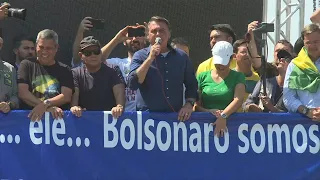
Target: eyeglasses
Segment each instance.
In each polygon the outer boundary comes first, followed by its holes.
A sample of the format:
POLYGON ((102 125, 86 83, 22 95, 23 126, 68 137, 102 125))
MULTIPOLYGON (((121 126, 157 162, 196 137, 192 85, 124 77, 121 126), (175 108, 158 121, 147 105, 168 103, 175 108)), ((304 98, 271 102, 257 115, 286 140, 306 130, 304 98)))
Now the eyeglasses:
POLYGON ((93 54, 98 55, 102 52, 101 51, 100 49, 95 49, 97 50, 85 50, 81 52, 84 56, 88 56, 87 57, 92 55, 93 54))

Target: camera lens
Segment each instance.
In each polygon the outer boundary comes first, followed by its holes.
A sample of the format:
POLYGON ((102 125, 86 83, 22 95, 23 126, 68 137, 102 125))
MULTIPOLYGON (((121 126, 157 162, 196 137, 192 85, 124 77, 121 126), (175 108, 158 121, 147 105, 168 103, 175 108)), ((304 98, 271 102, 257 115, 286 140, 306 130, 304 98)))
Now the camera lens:
POLYGON ((13 17, 18 19, 25 20, 26 16, 26 11, 27 13, 26 9, 10 8, 8 10, 8 17, 13 17))

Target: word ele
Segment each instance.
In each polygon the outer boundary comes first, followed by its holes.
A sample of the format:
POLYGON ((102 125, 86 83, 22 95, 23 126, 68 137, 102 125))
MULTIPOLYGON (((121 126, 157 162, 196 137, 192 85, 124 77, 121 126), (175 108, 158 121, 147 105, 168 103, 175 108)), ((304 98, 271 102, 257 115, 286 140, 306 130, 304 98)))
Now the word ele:
POLYGON ((51 137, 56 145, 60 146, 64 146, 65 142, 64 138, 59 139, 58 135, 65 135, 66 133, 66 129, 64 121, 62 119, 58 120, 54 120, 52 124, 52 127, 50 127, 50 118, 49 120, 50 115, 49 113, 45 113, 44 128, 42 121, 34 122, 30 122, 29 129, 29 133, 31 141, 35 144, 38 145, 43 143, 43 138, 42 136, 44 132, 44 140, 45 144, 50 144, 51 137))

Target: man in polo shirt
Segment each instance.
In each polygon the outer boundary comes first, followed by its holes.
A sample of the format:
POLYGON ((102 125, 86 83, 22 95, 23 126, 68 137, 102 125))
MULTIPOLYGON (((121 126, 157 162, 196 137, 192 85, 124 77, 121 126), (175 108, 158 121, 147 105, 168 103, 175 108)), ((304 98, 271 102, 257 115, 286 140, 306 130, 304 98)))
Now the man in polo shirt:
POLYGON ((75 92, 72 97, 71 107, 70 111, 77 116, 80 117, 83 109, 94 111, 111 111, 114 118, 118 118, 122 114, 124 110, 125 100, 125 89, 124 85, 113 69, 102 63, 102 59, 101 48, 99 41, 94 39, 93 36, 89 36, 80 41, 80 49, 79 56, 83 61, 84 65, 73 69, 72 70, 75 87, 75 92))
POLYGON ((130 69, 129 80, 129 87, 133 89, 138 89, 139 87, 143 100, 144 100, 148 110, 160 112, 179 112, 179 120, 188 120, 193 110, 194 103, 197 98, 197 82, 191 61, 189 59, 186 53, 179 49, 174 49, 167 44, 170 37, 169 22, 164 17, 155 16, 150 19, 148 26, 148 39, 150 43, 150 46, 139 51, 134 54, 130 69), (186 102, 183 106, 183 83, 186 87, 186 102))
MULTIPOLYGON (((236 41, 236 36, 232 28, 229 24, 217 24, 212 26, 209 30, 210 38, 210 44, 211 50, 215 44, 219 41, 226 41, 232 44, 236 41)), ((258 26, 258 22, 256 21, 252 21, 248 26, 247 38, 250 40, 248 46, 252 59, 252 64, 253 68, 257 69, 260 68, 261 64, 261 59, 259 55, 258 54, 254 38, 253 29, 254 29, 258 26)), ((201 73, 202 72, 208 71, 215 68, 212 57, 210 57, 210 58, 201 63, 198 67, 197 71, 197 75, 201 73)), ((233 59, 230 63, 230 69, 234 69, 236 65, 236 61, 233 59)))

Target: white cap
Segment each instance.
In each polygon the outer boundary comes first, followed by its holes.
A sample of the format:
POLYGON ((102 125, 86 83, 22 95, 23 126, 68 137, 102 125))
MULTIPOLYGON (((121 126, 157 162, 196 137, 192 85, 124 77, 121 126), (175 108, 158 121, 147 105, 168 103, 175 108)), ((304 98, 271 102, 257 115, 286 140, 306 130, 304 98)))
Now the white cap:
POLYGON ((216 64, 220 64, 225 66, 229 63, 230 59, 230 58, 233 54, 233 48, 231 44, 229 42, 225 41, 220 41, 216 43, 212 49, 212 53, 214 62, 212 63, 216 64))

